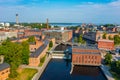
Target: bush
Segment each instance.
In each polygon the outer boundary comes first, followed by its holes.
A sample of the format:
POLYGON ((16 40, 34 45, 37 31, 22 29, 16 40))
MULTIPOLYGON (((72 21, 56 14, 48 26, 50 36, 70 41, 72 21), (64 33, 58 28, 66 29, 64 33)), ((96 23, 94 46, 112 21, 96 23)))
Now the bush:
POLYGON ((46 55, 40 59, 40 63, 44 63, 46 56, 46 55))

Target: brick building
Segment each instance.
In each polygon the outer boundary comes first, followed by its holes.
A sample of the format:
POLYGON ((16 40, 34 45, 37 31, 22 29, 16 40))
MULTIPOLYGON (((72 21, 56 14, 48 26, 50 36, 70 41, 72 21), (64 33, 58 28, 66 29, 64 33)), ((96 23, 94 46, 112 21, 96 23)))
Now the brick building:
POLYGON ((18 33, 18 37, 22 37, 31 36, 41 36, 42 34, 41 30, 22 30, 24 31, 19 31, 18 33))
POLYGON ((29 60, 29 65, 32 66, 38 66, 40 63, 40 59, 44 56, 45 56, 47 51, 49 47, 49 40, 45 40, 44 43, 45 44, 42 44, 38 49, 37 48, 35 52, 31 53, 29 60))
POLYGON ((7 63, 4 63, 0 64, 0 80, 5 80, 9 77, 10 71, 10 65, 7 63))
POLYGON ((8 38, 17 37, 17 32, 13 30, 0 30, 0 41, 6 40, 8 38))
POLYGON ((72 30, 47 30, 45 31, 44 32, 45 36, 49 37, 50 38, 55 38, 56 42, 63 42, 70 41, 72 38, 72 30))
POLYGON ((72 64, 75 65, 83 65, 96 66, 100 66, 101 64, 101 58, 100 51, 96 48, 98 47, 88 46, 83 45, 79 46, 73 46, 72 49, 72 64))
POLYGON ((109 40, 101 39, 99 40, 98 41, 98 47, 99 49, 110 50, 114 50, 114 41, 113 40, 109 40))
POLYGON ((31 43, 30 42, 29 47, 30 52, 35 52, 42 44, 43 46, 43 42, 36 39, 37 40, 33 43, 31 43))

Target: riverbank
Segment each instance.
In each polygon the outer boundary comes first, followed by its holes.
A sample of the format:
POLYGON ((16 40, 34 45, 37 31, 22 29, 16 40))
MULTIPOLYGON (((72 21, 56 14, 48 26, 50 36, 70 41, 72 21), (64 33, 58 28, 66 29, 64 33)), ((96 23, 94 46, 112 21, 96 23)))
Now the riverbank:
POLYGON ((51 56, 47 56, 49 57, 46 57, 45 61, 41 67, 39 67, 38 72, 33 76, 32 80, 38 80, 41 76, 46 67, 51 59, 51 56))
POLYGON ((31 80, 32 78, 35 74, 36 72, 37 74, 37 69, 24 68, 19 68, 17 69, 18 75, 16 78, 9 78, 6 80, 31 80))
POLYGON ((100 67, 103 72, 105 76, 108 80, 115 80, 112 75, 109 71, 109 67, 105 66, 106 65, 101 65, 100 67))

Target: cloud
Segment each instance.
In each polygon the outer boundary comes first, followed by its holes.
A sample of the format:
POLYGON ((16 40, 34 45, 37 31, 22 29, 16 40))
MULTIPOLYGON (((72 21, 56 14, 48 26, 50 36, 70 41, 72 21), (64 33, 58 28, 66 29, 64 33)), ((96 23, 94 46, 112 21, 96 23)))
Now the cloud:
POLYGON ((118 7, 120 7, 120 0, 115 1, 108 4, 111 6, 118 7))

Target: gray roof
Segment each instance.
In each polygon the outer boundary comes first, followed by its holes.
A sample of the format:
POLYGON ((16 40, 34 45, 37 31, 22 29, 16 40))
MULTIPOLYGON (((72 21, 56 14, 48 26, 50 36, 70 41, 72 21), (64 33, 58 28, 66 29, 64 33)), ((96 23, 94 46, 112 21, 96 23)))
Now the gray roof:
POLYGON ((4 63, 0 64, 0 71, 4 70, 5 69, 10 67, 11 66, 7 63, 4 63))
POLYGON ((81 45, 79 46, 74 46, 71 48, 75 48, 84 49, 89 50, 87 49, 98 50, 98 49, 96 46, 92 45, 81 45))
POLYGON ((72 31, 70 30, 47 30, 45 31, 43 32, 63 32, 72 31))
POLYGON ((43 45, 38 48, 35 52, 30 55, 30 57, 36 57, 34 58, 38 57, 47 46, 49 44, 49 40, 45 40, 43 45))

